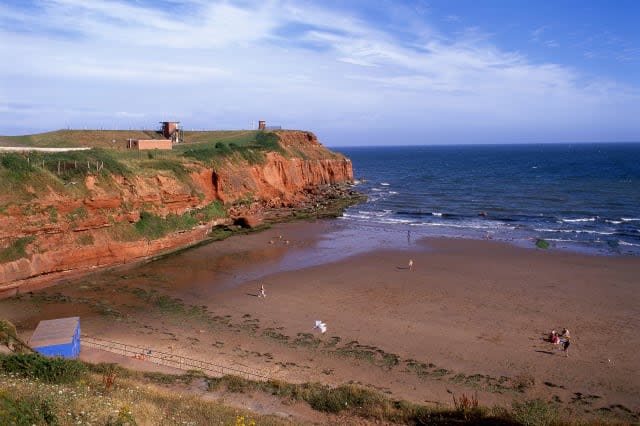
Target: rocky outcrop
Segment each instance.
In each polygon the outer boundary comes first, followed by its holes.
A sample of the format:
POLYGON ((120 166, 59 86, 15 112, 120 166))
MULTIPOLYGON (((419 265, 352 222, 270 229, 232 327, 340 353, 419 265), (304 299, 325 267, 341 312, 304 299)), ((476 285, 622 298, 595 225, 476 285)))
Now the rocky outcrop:
POLYGON ((162 170, 127 177, 119 176, 87 175, 83 182, 74 182, 74 189, 56 190, 53 186, 34 194, 30 200, 23 201, 4 198, 4 209, 0 211, 0 247, 22 246, 25 251, 20 258, 6 259, 0 265, 0 296, 40 286, 68 274, 140 260, 175 249, 191 245, 206 239, 213 227, 222 224, 255 227, 264 221, 281 219, 295 211, 314 211, 327 204, 327 200, 336 200, 354 195, 344 185, 354 179, 350 160, 323 147, 312 133, 300 131, 278 131, 282 152, 267 152, 265 162, 250 165, 239 157, 233 157, 212 169, 196 162, 182 164, 190 172, 187 178, 162 170), (194 228, 171 233, 161 238, 144 238, 134 232, 143 210, 159 216, 190 214, 205 209, 216 201, 223 203, 227 211, 227 217, 201 220, 194 228))

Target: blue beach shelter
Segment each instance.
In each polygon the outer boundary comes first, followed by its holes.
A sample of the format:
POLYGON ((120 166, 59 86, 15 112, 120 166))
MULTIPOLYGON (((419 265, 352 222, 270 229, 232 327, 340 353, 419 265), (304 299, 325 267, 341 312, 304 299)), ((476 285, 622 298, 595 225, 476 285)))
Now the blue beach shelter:
POLYGON ((40 354, 47 356, 58 356, 66 358, 76 358, 80 352, 80 321, 79 317, 71 317, 58 319, 40 321, 29 342, 31 347, 40 354))

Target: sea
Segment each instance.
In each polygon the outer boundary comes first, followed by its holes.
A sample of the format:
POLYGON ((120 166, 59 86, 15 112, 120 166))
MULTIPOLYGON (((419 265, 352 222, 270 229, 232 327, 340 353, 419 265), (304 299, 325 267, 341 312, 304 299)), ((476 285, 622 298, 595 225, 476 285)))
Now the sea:
POLYGON ((401 236, 396 238, 444 237, 506 241, 523 247, 535 247, 537 239, 546 241, 551 249, 559 249, 591 254, 620 255, 640 255, 640 143, 574 143, 568 144, 494 145, 455 145, 364 147, 332 147, 352 160, 356 189, 368 197, 367 202, 348 208, 341 219, 349 231, 401 236))

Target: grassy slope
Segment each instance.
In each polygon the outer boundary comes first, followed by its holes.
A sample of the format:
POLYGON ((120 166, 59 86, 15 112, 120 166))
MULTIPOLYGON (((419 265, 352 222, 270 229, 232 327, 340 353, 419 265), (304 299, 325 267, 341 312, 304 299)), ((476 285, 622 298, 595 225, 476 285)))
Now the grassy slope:
POLYGON ((89 146, 97 149, 89 151, 57 153, 0 153, 0 189, 6 196, 0 198, 0 205, 12 201, 24 201, 51 188, 62 194, 69 192, 68 182, 81 182, 88 173, 102 175, 107 180, 107 175, 152 175, 158 171, 162 171, 173 174, 179 179, 188 181, 188 164, 198 160, 211 166, 217 160, 238 154, 248 159, 259 161, 263 156, 259 153, 274 149, 272 145, 262 144, 256 140, 263 136, 256 131, 223 131, 185 132, 185 143, 176 145, 174 150, 166 151, 136 151, 124 149, 127 138, 147 138, 161 136, 151 131, 99 131, 62 130, 40 134, 19 136, 0 137, 0 145, 44 147, 66 147, 89 146), (88 170, 88 166, 95 168, 96 162, 105 168, 98 173, 94 170, 88 170), (60 166, 62 173, 57 173, 60 166))
MULTIPOLYGON (((82 147, 123 148, 128 139, 163 139, 162 135, 153 130, 59 130, 32 135, 10 136, 0 136, 0 146, 60 147, 82 147)), ((220 142, 242 144, 247 143, 255 138, 256 131, 241 130, 237 131, 184 131, 185 144, 198 143, 215 143, 220 142)))
POLYGON ((72 360, 46 358, 33 354, 0 356, 0 389, 11 389, 11 393, 0 391, 0 422, 4 424, 134 424, 142 419, 146 424, 252 424, 269 425, 292 424, 287 420, 271 415, 261 415, 228 407, 220 403, 175 391, 177 386, 183 390, 192 389, 200 393, 203 388, 211 392, 242 393, 248 395, 263 393, 287 406, 295 402, 307 404, 312 410, 330 415, 327 420, 333 424, 362 424, 362 419, 413 425, 432 424, 441 425, 464 424, 510 425, 517 424, 571 424, 560 419, 556 407, 538 400, 514 405, 511 411, 497 408, 491 409, 479 406, 474 398, 460 397, 451 408, 432 408, 403 401, 390 399, 380 392, 354 385, 344 385, 332 388, 318 383, 292 384, 279 381, 257 382, 234 376, 212 378, 194 370, 182 375, 134 372, 112 364, 87 364, 72 360))

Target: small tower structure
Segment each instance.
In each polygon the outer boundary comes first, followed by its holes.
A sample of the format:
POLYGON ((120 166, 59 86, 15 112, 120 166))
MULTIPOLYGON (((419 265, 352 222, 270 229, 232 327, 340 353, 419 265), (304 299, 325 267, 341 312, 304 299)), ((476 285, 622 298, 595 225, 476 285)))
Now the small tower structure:
POLYGON ((161 131, 162 135, 166 138, 171 140, 174 143, 179 143, 183 141, 183 131, 180 127, 180 121, 164 121, 160 122, 162 126, 161 131))

